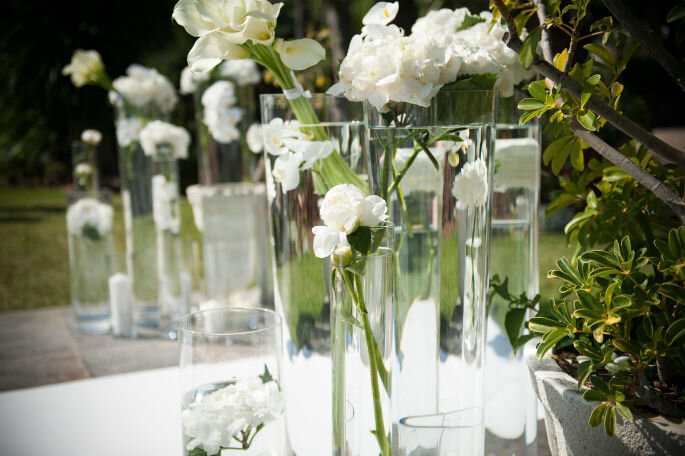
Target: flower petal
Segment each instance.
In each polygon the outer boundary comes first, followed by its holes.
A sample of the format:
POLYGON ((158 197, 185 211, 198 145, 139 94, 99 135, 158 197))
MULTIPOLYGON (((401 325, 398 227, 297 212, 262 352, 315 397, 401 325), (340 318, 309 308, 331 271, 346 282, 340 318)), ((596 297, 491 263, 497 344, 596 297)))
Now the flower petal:
POLYGON ((289 68, 296 70, 303 70, 316 64, 325 58, 325 50, 318 42, 312 39, 305 38, 301 39, 285 41, 281 39, 277 40, 274 45, 275 50, 279 53, 284 64, 289 68))
POLYGON ((314 234, 313 247, 315 255, 320 258, 325 258, 331 255, 335 249, 337 245, 346 242, 346 238, 345 234, 335 229, 325 226, 314 226, 311 232, 314 234))
POLYGON ((216 29, 217 28, 215 24, 204 19, 201 15, 198 9, 196 0, 180 0, 174 7, 172 18, 180 25, 184 27, 189 34, 196 37, 200 37, 216 29))
POLYGON ((202 73, 210 70, 217 65, 224 59, 234 59, 245 58, 248 53, 240 46, 232 43, 225 40, 221 32, 213 32, 199 38, 195 43, 188 55, 188 64, 192 72, 198 73, 202 73))
POLYGON ((391 2, 379 2, 374 4, 364 17, 362 21, 363 25, 376 24, 386 25, 393 21, 397 14, 399 9, 399 2, 389 3, 391 2))

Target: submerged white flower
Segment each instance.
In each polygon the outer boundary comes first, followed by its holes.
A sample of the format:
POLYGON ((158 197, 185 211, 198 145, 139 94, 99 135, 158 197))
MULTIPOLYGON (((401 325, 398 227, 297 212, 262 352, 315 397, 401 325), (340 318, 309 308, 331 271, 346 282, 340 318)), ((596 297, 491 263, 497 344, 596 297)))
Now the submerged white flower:
POLYGON ((271 4, 268 0, 227 0, 218 2, 211 0, 181 0, 175 5, 172 18, 191 35, 198 38, 188 55, 188 62, 193 71, 206 71, 219 64, 222 59, 247 58, 247 52, 240 45, 249 40, 256 44, 271 45, 274 40, 274 31, 282 3, 271 4))
POLYGON ((232 82, 226 81, 218 81, 213 84, 204 92, 201 100, 203 107, 203 120, 213 138, 217 141, 223 143, 228 143, 236 140, 240 137, 239 123, 243 116, 243 109, 234 106, 236 102, 235 90, 235 86, 232 82))
POLYGON ((269 381, 264 383, 260 377, 246 377, 238 380, 234 383, 205 396, 199 402, 192 405, 182 412, 183 432, 189 439, 186 449, 190 451, 200 447, 209 455, 214 455, 220 453, 220 447, 237 446, 234 437, 241 439, 240 431, 247 431, 248 427, 253 433, 259 425, 267 425, 275 420, 282 414, 284 402, 283 395, 275 381, 269 381))
POLYGON ((261 74, 255 62, 250 59, 235 59, 233 60, 225 60, 219 67, 219 74, 223 77, 229 78, 236 84, 240 86, 250 85, 254 85, 259 83, 261 79, 261 74))
POLYGON ((197 89, 199 84, 208 80, 210 76, 209 72, 201 73, 193 73, 189 67, 185 67, 182 71, 180 79, 180 93, 186 95, 194 93, 197 89))
POLYGON ((190 134, 183 128, 162 121, 156 120, 147 124, 140 132, 140 143, 146 155, 158 159, 183 159, 188 157, 188 147, 190 143, 190 134))
POLYGON ((260 153, 264 148, 263 130, 260 123, 253 123, 248 129, 246 135, 246 142, 249 149, 254 153, 260 153))
POLYGON ((340 184, 330 189, 325 196, 320 208, 320 217, 325 226, 317 226, 312 229, 314 236, 314 252, 317 257, 324 258, 330 256, 337 247, 347 243, 347 235, 352 233, 360 226, 375 226, 388 219, 386 201, 375 195, 365 196, 361 189, 351 184, 340 184))
POLYGON ((88 145, 97 146, 101 142, 102 138, 102 134, 98 130, 92 129, 87 129, 82 132, 81 137, 81 141, 88 145))
POLYGON ((172 111, 177 102, 177 96, 174 87, 168 79, 152 68, 148 68, 138 64, 132 64, 127 69, 127 76, 121 76, 113 81, 113 87, 127 102, 136 107, 142 109, 146 109, 151 108, 161 114, 166 114, 172 111))
POLYGON ((62 69, 62 74, 70 76, 73 84, 77 87, 81 87, 87 84, 97 83, 104 75, 104 65, 98 52, 94 50, 85 50, 79 49, 74 52, 71 62, 62 69))
POLYGON ((116 130, 117 142, 120 147, 128 147, 131 143, 139 141, 139 134, 143 127, 141 120, 135 117, 130 117, 128 118, 121 118, 116 121, 116 130))
POLYGON ((152 177, 152 189, 153 217, 157 230, 168 230, 174 233, 178 233, 180 228, 180 220, 177 212, 174 207, 178 198, 178 186, 176 182, 167 180, 163 175, 157 174, 152 177))
POLYGON ((461 210, 473 207, 481 207, 485 205, 487 201, 489 188, 488 187, 488 172, 486 164, 483 159, 479 159, 465 164, 462 168, 459 175, 456 176, 452 187, 452 194, 457 201, 455 206, 461 210))
POLYGON ((278 156, 275 161, 272 173, 274 181, 280 183, 283 192, 287 192, 296 188, 299 184, 300 165, 303 163, 304 159, 302 153, 287 153, 278 156))
POLYGON ((68 208, 66 217, 67 221, 67 229, 70 234, 80 236, 84 236, 93 239, 94 232, 99 238, 110 232, 112 226, 113 212, 112 207, 93 198, 82 198, 68 208))

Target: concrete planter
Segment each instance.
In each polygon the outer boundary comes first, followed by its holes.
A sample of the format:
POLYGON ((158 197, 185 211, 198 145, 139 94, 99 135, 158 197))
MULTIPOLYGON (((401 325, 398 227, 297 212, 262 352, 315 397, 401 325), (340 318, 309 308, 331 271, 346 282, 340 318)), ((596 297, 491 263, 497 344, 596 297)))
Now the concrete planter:
POLYGON ((591 428, 587 422, 594 405, 585 401, 577 387, 577 381, 563 371, 549 355, 539 361, 535 358, 535 346, 526 347, 525 355, 536 393, 544 407, 547 436, 552 454, 562 456, 592 456, 633 455, 646 456, 685 455, 685 423, 672 421, 660 416, 645 418, 634 417, 632 424, 618 415, 615 437, 607 437, 602 426, 591 428))

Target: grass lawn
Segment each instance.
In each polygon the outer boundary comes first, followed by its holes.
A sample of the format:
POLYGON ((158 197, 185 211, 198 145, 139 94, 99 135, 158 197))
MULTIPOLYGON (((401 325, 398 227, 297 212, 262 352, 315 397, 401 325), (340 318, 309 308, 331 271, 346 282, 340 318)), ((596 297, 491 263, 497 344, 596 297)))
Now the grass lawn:
MULTIPOLYGON (((68 256, 65 214, 66 208, 66 192, 61 189, 33 188, 0 188, 0 311, 17 310, 66 305, 70 304, 68 256)), ((539 243, 540 279, 540 290, 543 297, 548 298, 556 295, 559 284, 545 278, 548 271, 554 268, 556 259, 563 255, 570 256, 573 251, 567 247, 563 233, 541 233, 539 243)), ((113 194, 113 203, 115 210, 115 235, 118 269, 125 270, 125 245, 121 200, 118 194, 113 194)), ((188 242, 200 242, 200 234, 195 229, 189 204, 184 199, 181 204, 182 236, 188 242)))

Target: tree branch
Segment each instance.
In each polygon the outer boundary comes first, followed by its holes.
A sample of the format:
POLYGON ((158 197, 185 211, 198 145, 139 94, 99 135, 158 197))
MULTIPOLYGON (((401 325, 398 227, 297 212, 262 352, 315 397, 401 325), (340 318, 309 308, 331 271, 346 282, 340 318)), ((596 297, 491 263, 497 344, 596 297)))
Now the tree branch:
POLYGON ((592 147, 595 151, 630 175, 638 182, 647 188, 666 204, 681 220, 681 224, 685 226, 685 204, 676 193, 659 180, 637 165, 627 157, 609 145, 596 135, 591 132, 586 130, 574 119, 572 118, 570 128, 573 133, 584 142, 592 147))
POLYGON ((549 30, 544 26, 547 18, 546 4, 546 0, 533 0, 533 4, 535 5, 537 15, 542 31, 540 42, 539 42, 542 50, 544 59, 549 63, 553 62, 554 55, 552 50, 549 30))
MULTIPOLYGON (((621 131, 647 147, 657 156, 666 161, 670 161, 685 167, 685 152, 671 146, 652 135, 630 119, 624 116, 596 97, 591 97, 585 106, 605 119, 621 131)), ((582 87, 572 77, 561 72, 552 65, 536 56, 533 57, 532 67, 556 84, 561 86, 564 91, 578 98, 582 95, 582 87)), ((516 29, 513 18, 502 0, 492 0, 500 12, 507 25, 509 32, 504 35, 503 40, 509 48, 519 53, 522 44, 516 33, 516 29)))
POLYGON ((611 13, 626 29, 635 40, 644 48, 645 48, 654 59, 658 63, 666 70, 679 86, 685 92, 685 77, 678 70, 678 62, 676 58, 667 51, 658 38, 656 38, 652 32, 630 13, 621 0, 601 0, 611 13))

